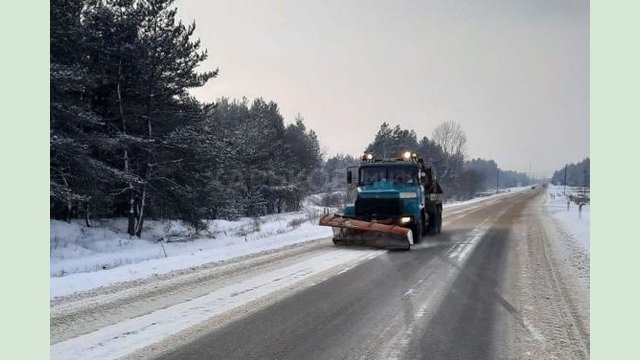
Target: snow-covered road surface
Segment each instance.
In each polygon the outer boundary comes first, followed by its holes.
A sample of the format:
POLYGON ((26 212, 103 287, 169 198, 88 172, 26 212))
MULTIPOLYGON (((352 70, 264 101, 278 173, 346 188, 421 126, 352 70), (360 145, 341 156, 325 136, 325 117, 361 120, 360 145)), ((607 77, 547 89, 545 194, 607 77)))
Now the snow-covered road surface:
POLYGON ((107 359, 120 357, 140 348, 154 344, 204 321, 251 302, 256 299, 290 287, 332 268, 339 264, 345 264, 370 259, 383 253, 381 250, 362 250, 339 249, 326 252, 302 261, 253 276, 196 298, 143 315, 123 321, 71 339, 57 343, 51 347, 51 359, 107 359))
POLYGON ((317 240, 221 264, 212 264, 53 299, 51 303, 51 358, 185 358, 196 359, 225 358, 382 358, 415 359, 429 355, 433 358, 588 358, 588 260, 585 277, 575 267, 566 265, 565 256, 573 255, 560 235, 561 231, 544 210, 544 192, 539 189, 511 194, 446 209, 442 235, 426 238, 409 252, 334 247, 329 239, 317 240))

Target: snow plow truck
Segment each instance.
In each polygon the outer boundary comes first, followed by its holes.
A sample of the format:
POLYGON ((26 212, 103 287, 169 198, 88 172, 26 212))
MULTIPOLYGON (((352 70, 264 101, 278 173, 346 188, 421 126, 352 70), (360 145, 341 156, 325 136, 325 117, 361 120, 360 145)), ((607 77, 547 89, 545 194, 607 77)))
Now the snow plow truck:
POLYGON ((442 222, 442 190, 431 167, 427 165, 416 153, 404 152, 401 157, 390 159, 376 159, 370 154, 364 154, 360 166, 347 168, 347 184, 350 189, 356 189, 355 203, 344 206, 342 213, 324 215, 320 220, 320 225, 333 227, 333 242, 337 245, 359 245, 395 249, 409 250, 412 245, 419 243, 423 235, 440 233, 442 222))

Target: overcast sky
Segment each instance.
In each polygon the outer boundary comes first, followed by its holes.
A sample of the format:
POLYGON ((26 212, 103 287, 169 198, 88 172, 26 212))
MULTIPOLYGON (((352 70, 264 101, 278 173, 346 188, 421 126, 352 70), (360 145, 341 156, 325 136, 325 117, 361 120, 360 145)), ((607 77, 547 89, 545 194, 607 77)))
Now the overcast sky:
POLYGON ((528 171, 531 161, 534 174, 547 175, 567 162, 576 162, 589 155, 589 3, 585 0, 486 0, 376 1, 238 1, 178 0, 179 15, 185 22, 196 21, 196 34, 210 53, 205 68, 220 68, 219 76, 204 87, 192 92, 199 100, 212 101, 220 97, 260 97, 277 102, 286 121, 291 122, 298 111, 305 119, 305 123, 316 131, 327 154, 344 153, 360 155, 384 120, 429 137, 437 125, 449 119, 459 122, 468 135, 468 156, 495 159, 501 168, 528 171))

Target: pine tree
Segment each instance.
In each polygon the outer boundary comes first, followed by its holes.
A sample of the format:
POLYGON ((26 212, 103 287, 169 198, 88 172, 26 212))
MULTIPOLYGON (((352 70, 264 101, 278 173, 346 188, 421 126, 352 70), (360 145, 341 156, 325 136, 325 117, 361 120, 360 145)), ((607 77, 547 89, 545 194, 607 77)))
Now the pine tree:
POLYGON ((127 130, 127 135, 134 136, 145 139, 136 150, 135 164, 128 169, 140 177, 141 181, 130 201, 136 206, 129 210, 129 233, 141 236, 149 190, 165 187, 167 182, 154 180, 154 174, 159 168, 179 159, 163 158, 156 155, 164 153, 161 149, 165 145, 163 137, 194 117, 190 112, 190 101, 186 89, 202 86, 210 79, 217 75, 217 71, 197 73, 195 68, 207 58, 207 51, 200 51, 200 40, 191 41, 195 26, 195 22, 187 26, 176 20, 177 9, 172 7, 173 0, 144 0, 136 3, 130 15, 137 25, 137 37, 131 50, 135 57, 130 74, 128 95, 131 105, 128 112, 123 112, 121 117, 128 118, 131 125, 127 130))
MULTIPOLYGON (((216 71, 199 73, 194 69, 207 58, 206 51, 200 51, 200 42, 191 40, 196 25, 185 26, 175 18, 177 9, 171 7, 172 1, 143 1, 123 0, 90 1, 56 0, 51 3, 51 176, 52 212, 61 203, 68 209, 81 202, 88 206, 90 201, 115 204, 115 214, 122 210, 129 215, 129 233, 140 236, 150 189, 164 195, 186 188, 176 188, 172 179, 181 154, 168 148, 173 145, 166 141, 172 132, 201 118, 204 108, 188 96, 187 88, 201 86, 216 75, 216 71)), ((179 196, 166 196, 180 204, 179 196)))
POLYGON ((398 125, 392 128, 385 121, 381 126, 372 143, 367 146, 364 153, 370 153, 379 158, 396 158, 401 156, 406 151, 415 151, 418 147, 417 136, 414 130, 407 130, 403 129, 398 125))
MULTIPOLYGON (((95 104, 100 94, 99 88, 104 81, 103 73, 95 70, 87 56, 82 56, 90 52, 91 27, 87 25, 87 18, 102 8, 93 9, 94 13, 86 9, 81 1, 66 1, 56 0, 51 3, 51 30, 50 34, 51 52, 50 85, 51 83, 50 138, 52 215, 62 212, 68 220, 73 209, 83 208, 86 216, 88 226, 91 204, 107 202, 114 182, 125 180, 128 176, 110 163, 105 155, 118 146, 114 138, 115 133, 109 125, 109 119, 95 109, 95 104)), ((106 26, 114 26, 113 17, 103 16, 101 20, 106 26)))

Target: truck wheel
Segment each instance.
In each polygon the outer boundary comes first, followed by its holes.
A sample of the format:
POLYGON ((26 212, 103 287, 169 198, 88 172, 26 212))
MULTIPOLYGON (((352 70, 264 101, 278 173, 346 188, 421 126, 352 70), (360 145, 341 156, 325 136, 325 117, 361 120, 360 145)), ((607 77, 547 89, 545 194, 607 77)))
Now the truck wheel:
POLYGON ((421 216, 422 230, 422 236, 424 236, 428 235, 429 228, 427 219, 424 212, 423 212, 421 216))
POLYGON ((435 235, 438 233, 438 227, 437 220, 438 212, 436 211, 431 211, 433 212, 429 212, 429 216, 427 229, 426 230, 428 234, 435 235))
POLYGON ((438 209, 437 213, 436 214, 436 229, 435 227, 436 234, 440 234, 441 233, 442 223, 442 209, 438 209))
POLYGON ((416 244, 420 243, 423 230, 422 222, 421 221, 417 221, 411 228, 413 237, 413 241, 415 245, 416 244))

